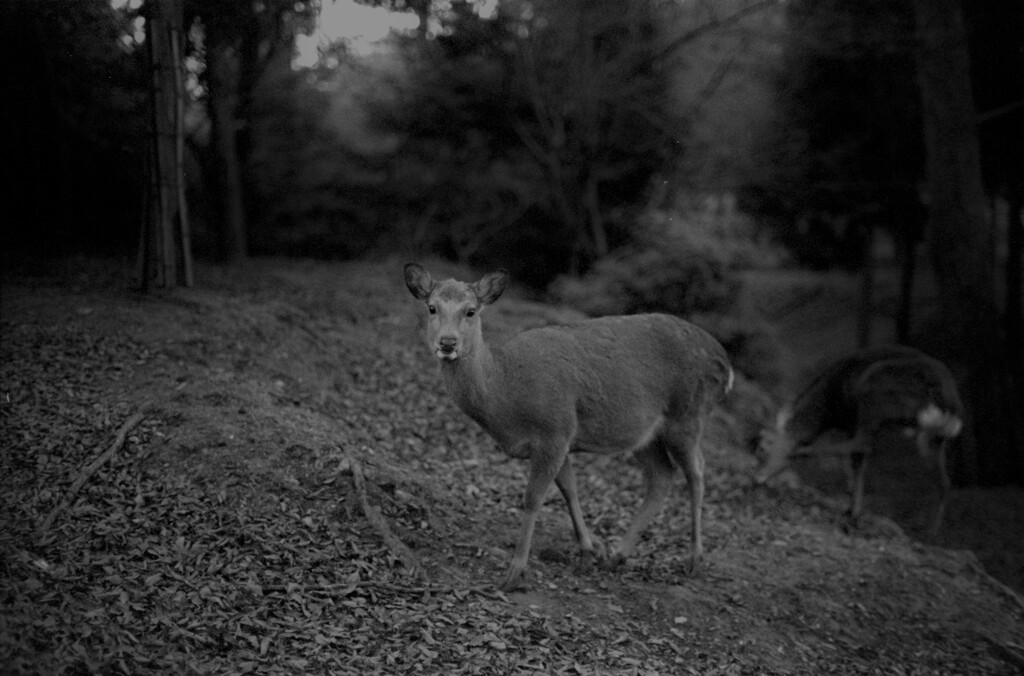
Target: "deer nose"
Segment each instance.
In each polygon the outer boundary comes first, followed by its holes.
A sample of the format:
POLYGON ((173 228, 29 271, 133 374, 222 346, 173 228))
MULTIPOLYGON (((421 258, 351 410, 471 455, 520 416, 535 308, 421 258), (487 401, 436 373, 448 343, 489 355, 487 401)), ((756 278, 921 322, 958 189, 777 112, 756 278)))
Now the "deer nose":
POLYGON ((438 341, 441 352, 448 353, 454 351, 457 345, 457 338, 450 336, 443 336, 438 341))

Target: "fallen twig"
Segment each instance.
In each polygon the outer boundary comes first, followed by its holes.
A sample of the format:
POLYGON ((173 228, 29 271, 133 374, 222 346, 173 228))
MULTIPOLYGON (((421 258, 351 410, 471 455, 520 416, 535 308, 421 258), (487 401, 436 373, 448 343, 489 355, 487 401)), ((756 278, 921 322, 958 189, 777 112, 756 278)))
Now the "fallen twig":
POLYGON ((50 530, 56 518, 69 508, 74 501, 79 491, 94 473, 114 456, 124 443, 129 432, 142 421, 144 415, 140 412, 130 417, 121 427, 111 445, 91 463, 81 471, 72 484, 62 500, 47 516, 37 530, 37 537, 42 538, 50 530))
POLYGON ((357 460, 351 459, 351 471, 354 485, 358 494, 364 515, 377 531, 390 551, 400 559, 406 569, 418 577, 423 577, 423 569, 414 553, 396 536, 383 516, 380 508, 370 504, 365 485, 366 481, 362 466, 357 460))

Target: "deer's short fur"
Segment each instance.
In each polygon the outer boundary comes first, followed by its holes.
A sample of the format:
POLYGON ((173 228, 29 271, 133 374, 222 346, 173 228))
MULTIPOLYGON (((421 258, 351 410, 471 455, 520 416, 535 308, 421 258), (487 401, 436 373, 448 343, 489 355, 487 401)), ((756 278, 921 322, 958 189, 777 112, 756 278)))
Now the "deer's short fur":
POLYGON ((792 455, 822 452, 848 454, 853 468, 850 514, 854 520, 860 517, 863 505, 864 482, 868 456, 879 451, 879 441, 885 428, 901 427, 906 435, 913 438, 921 459, 935 467, 940 493, 940 499, 930 524, 930 533, 937 533, 942 521, 950 489, 950 481, 946 468, 946 445, 962 430, 962 406, 953 377, 943 363, 913 348, 902 346, 883 346, 859 350, 833 363, 816 377, 806 389, 779 411, 774 429, 763 431, 759 447, 766 460, 755 477, 761 484, 786 466, 792 455), (839 432, 845 439, 838 443, 818 443, 830 432, 839 432))
POLYGON ((439 361, 443 379, 457 404, 492 436, 507 455, 529 460, 529 476, 523 503, 524 513, 515 553, 501 588, 512 589, 522 584, 537 516, 546 492, 554 482, 565 498, 584 563, 596 555, 595 542, 583 520, 570 459, 570 452, 625 453, 636 451, 646 482, 646 495, 635 519, 620 542, 616 559, 630 555, 642 531, 657 513, 671 486, 675 468, 681 467, 689 483, 692 523, 691 567, 698 565, 702 555, 701 520, 704 463, 699 444, 705 420, 711 407, 731 385, 733 375, 723 348, 707 332, 678 318, 660 314, 609 317, 524 331, 500 347, 491 348, 482 340, 480 312, 502 294, 508 276, 501 270, 470 284, 454 280, 435 281, 421 266, 409 263, 404 269, 408 290, 428 308, 426 340, 439 361))

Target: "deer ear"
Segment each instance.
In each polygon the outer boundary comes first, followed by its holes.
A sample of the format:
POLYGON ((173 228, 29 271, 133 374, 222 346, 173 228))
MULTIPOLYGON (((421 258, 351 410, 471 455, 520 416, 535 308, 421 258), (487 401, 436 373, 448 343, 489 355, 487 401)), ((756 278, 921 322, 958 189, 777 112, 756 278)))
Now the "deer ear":
POLYGON ((489 273, 482 278, 471 287, 482 304, 487 305, 493 303, 500 297, 504 290, 508 279, 508 273, 504 270, 499 270, 495 272, 489 273))
POLYGON ((404 268, 404 273, 406 285, 413 296, 420 300, 426 300, 429 296, 435 284, 430 275, 424 268, 415 263, 407 263, 404 268))

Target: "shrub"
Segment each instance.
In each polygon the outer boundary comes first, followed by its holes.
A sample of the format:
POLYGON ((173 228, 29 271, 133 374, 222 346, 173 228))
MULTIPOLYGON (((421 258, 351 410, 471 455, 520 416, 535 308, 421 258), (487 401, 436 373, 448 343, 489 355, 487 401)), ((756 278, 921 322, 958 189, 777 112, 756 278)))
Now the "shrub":
POLYGON ((733 303, 739 288, 739 281, 719 255, 710 247, 699 247, 681 233, 657 233, 650 230, 642 232, 638 242, 626 246, 601 259, 582 277, 560 276, 548 288, 555 300, 569 304, 592 316, 658 311, 687 316, 696 312, 722 312, 733 303))
POLYGON ((693 317, 691 319, 714 336, 728 352, 734 369, 770 392, 776 391, 783 382, 785 368, 783 346, 770 326, 761 321, 752 321, 733 316, 714 315, 693 317))

